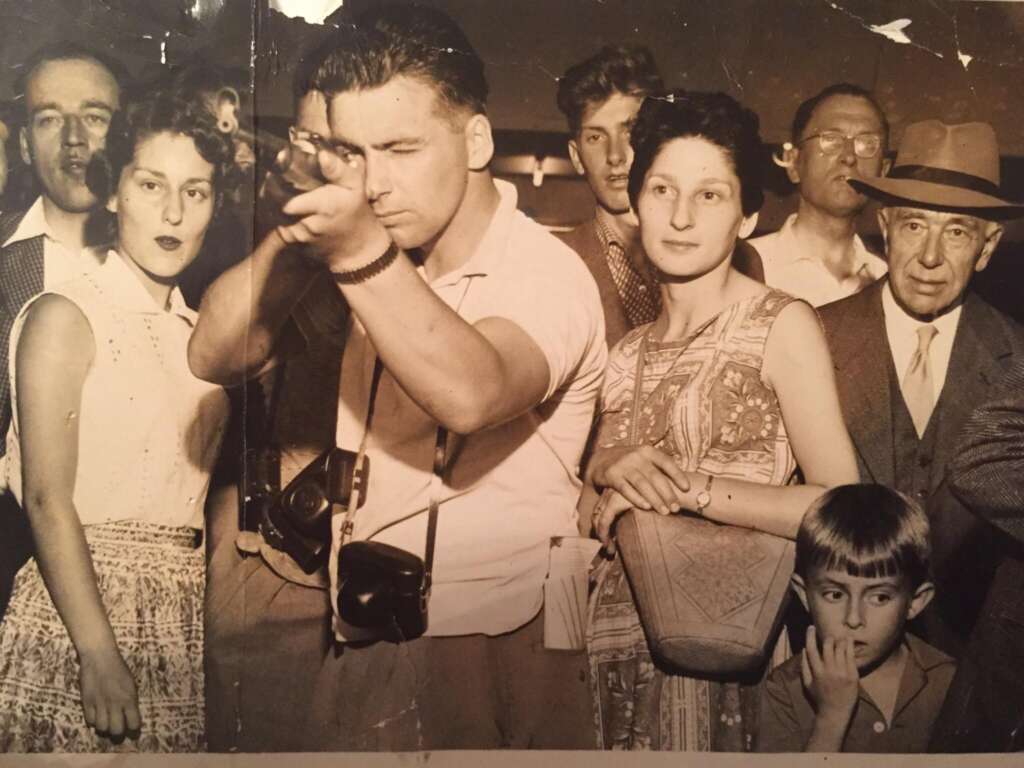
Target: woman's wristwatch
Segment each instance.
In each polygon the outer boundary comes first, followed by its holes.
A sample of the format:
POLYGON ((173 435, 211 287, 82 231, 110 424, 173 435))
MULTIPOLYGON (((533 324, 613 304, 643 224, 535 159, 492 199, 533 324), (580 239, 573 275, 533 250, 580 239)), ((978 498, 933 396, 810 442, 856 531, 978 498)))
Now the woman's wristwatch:
POLYGON ((715 476, 709 474, 707 478, 707 482, 703 490, 699 491, 696 496, 696 506, 693 512, 699 516, 704 516, 704 511, 710 504, 712 499, 711 494, 711 487, 715 476))

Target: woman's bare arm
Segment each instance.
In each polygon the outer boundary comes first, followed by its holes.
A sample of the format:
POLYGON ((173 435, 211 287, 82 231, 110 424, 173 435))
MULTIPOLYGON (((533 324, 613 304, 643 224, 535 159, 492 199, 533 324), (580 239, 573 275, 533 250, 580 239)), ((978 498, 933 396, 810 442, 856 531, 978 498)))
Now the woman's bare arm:
POLYGON ((114 736, 139 729, 139 714, 134 683, 121 657, 99 592, 91 558, 73 498, 78 459, 78 428, 83 385, 95 354, 95 341, 88 322, 76 306, 61 296, 43 296, 30 308, 17 344, 16 386, 22 468, 23 503, 31 525, 40 572, 75 647, 81 663, 81 683, 85 720, 98 731, 114 736))

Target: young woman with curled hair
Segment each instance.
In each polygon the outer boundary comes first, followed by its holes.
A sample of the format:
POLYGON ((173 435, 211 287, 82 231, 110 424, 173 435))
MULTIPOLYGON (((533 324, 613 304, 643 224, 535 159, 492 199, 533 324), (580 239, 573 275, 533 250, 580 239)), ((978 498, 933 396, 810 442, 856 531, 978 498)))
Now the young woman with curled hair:
MULTIPOLYGON (((599 430, 580 507, 581 528, 591 527, 612 551, 611 526, 629 508, 664 514, 700 514, 711 520, 793 538, 806 507, 829 487, 858 481, 854 452, 842 420, 828 349, 812 307, 740 274, 730 263, 738 240, 752 233, 763 198, 760 182, 761 147, 757 117, 724 94, 678 92, 644 101, 631 135, 634 157, 629 180, 630 201, 638 216, 644 250, 659 280, 663 310, 654 323, 634 329, 612 349, 601 399, 599 430), (798 463, 807 485, 790 485, 798 463)), ((588 643, 601 747, 740 751, 752 749, 756 719, 756 687, 736 681, 689 678, 668 673, 653 663, 620 558, 603 564, 591 600, 588 643)))
POLYGON ((111 123, 105 152, 94 157, 87 176, 90 187, 117 224, 114 243, 101 268, 40 296, 22 310, 11 337, 14 420, 7 438, 7 481, 32 525, 37 557, 19 572, 0 636, 0 751, 196 751, 203 747, 203 602, 205 563, 202 536, 204 499, 227 412, 225 392, 191 376, 185 350, 195 319, 175 285, 179 274, 195 258, 224 193, 234 151, 204 106, 160 91, 126 107, 111 123))

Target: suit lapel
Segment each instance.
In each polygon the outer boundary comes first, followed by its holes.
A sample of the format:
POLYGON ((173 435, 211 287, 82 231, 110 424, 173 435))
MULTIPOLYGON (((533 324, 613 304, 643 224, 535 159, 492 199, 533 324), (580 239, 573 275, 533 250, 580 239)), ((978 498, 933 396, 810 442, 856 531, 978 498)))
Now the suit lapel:
POLYGON ((830 335, 838 389, 848 431, 861 458, 862 470, 866 467, 869 477, 863 479, 889 485, 895 484, 891 397, 889 371, 892 365, 881 303, 881 287, 885 281, 879 281, 847 300, 841 312, 835 312, 830 335))
POLYGON ((958 325, 945 382, 936 407, 939 417, 934 460, 936 465, 944 468, 957 443, 962 427, 974 409, 984 401, 995 382, 1000 379, 1007 358, 1013 354, 1013 349, 1006 336, 1006 322, 997 311, 973 293, 968 292, 958 325))

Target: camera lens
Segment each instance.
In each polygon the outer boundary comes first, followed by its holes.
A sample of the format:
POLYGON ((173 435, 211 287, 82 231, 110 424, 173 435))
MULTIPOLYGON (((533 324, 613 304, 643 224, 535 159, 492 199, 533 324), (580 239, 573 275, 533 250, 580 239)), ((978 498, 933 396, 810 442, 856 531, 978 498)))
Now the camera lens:
POLYGON ((305 482, 292 489, 282 501, 289 511, 289 518, 303 533, 314 535, 321 531, 324 527, 329 525, 329 515, 325 514, 329 511, 330 503, 317 482, 305 482))

